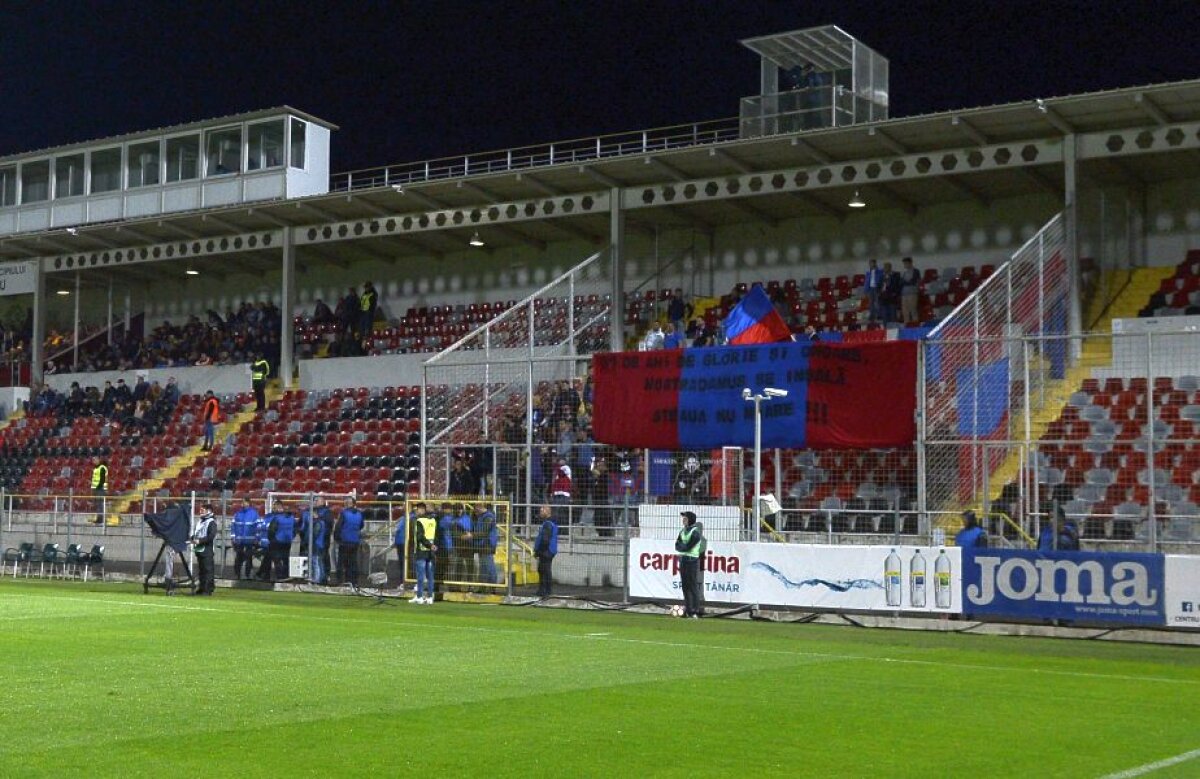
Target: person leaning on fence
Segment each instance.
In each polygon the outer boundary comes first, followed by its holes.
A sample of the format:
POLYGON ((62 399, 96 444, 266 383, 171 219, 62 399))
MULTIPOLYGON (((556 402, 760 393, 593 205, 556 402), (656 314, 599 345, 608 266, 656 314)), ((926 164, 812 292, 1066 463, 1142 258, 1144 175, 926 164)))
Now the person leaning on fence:
POLYGON ((353 587, 358 587, 358 554, 364 522, 362 513, 357 507, 355 498, 350 497, 340 512, 334 531, 334 537, 338 544, 338 563, 339 577, 342 584, 348 584, 353 587))
POLYGON ((257 510, 252 506, 248 497, 243 497, 241 506, 235 513, 230 526, 231 538, 235 553, 234 569, 236 578, 240 580, 251 578, 253 570, 253 558, 257 540, 256 530, 259 518, 257 510))
POLYGON ((554 558, 557 554, 559 529, 553 518, 551 507, 544 504, 539 511, 541 525, 534 544, 534 553, 538 560, 538 566, 539 584, 537 593, 539 597, 551 597, 553 588, 553 578, 552 571, 554 558))
POLYGON ((206 502, 201 505, 201 512, 197 520, 195 528, 190 540, 193 546, 198 567, 198 587, 194 594, 198 596, 211 596, 215 588, 214 555, 214 546, 217 530, 214 512, 211 503, 206 502))
POLYGON ((416 572, 416 595, 411 601, 416 604, 432 604, 434 597, 435 556, 438 550, 437 541, 438 521, 426 511, 424 503, 418 503, 415 507, 413 526, 414 559, 416 572))
POLYGON ((703 526, 697 522, 696 513, 684 510, 681 514, 683 526, 675 542, 675 549, 678 554, 682 590, 684 598, 684 617, 698 618, 704 614, 704 603, 702 569, 703 556, 706 550, 706 542, 703 535, 703 526))
POLYGON ((271 575, 272 565, 272 559, 270 551, 270 525, 268 515, 259 516, 255 526, 256 548, 255 554, 259 555, 260 563, 255 578, 260 581, 268 581, 271 575))
POLYGON ((976 514, 971 509, 962 513, 963 527, 956 535, 955 540, 956 545, 963 548, 988 548, 988 540, 986 531, 979 526, 976 514))
POLYGON ((296 529, 297 521, 296 517, 286 510, 277 510, 268 515, 269 549, 269 554, 273 567, 273 578, 279 582, 289 577, 288 562, 292 544, 296 536, 296 529))

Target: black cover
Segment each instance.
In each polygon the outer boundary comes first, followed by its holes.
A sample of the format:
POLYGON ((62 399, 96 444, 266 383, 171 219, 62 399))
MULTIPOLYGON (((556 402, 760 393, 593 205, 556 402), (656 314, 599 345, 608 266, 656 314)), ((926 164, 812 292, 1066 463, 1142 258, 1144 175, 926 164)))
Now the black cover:
POLYGON ((182 556, 186 551, 187 543, 190 533, 190 518, 187 510, 178 504, 171 504, 163 512, 145 514, 143 518, 150 528, 153 534, 161 539, 174 550, 182 556))

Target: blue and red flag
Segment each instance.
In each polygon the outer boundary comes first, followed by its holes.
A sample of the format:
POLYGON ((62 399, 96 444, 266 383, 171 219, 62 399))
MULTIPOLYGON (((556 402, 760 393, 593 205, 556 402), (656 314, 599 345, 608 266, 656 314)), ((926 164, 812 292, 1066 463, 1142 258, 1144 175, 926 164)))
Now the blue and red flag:
POLYGON ((761 286, 755 284, 729 313, 723 323, 726 338, 730 345, 744 345, 770 343, 791 340, 791 330, 768 297, 761 286))
POLYGON ((754 406, 743 399, 743 388, 757 393, 768 387, 785 390, 788 394, 762 403, 764 448, 874 448, 910 446, 915 438, 916 376, 916 341, 894 341, 843 345, 804 341, 761 345, 598 354, 593 356, 594 400, 593 431, 598 442, 627 447, 672 450, 754 445, 754 406))

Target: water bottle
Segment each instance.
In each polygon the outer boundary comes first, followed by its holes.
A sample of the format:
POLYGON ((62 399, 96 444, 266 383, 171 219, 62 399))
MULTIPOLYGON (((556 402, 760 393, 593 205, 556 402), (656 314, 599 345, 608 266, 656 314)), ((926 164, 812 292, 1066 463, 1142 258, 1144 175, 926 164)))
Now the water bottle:
POLYGON ((935 562, 935 604, 938 609, 949 609, 952 605, 952 593, 951 588, 952 580, 950 559, 942 548, 935 562))
POLYGON ((885 560, 884 567, 884 578, 886 601, 887 605, 897 607, 901 605, 902 591, 901 559, 893 548, 885 560))
POLYGON ((915 608, 924 608, 926 604, 927 582, 926 560, 918 548, 910 561, 910 605, 915 608))

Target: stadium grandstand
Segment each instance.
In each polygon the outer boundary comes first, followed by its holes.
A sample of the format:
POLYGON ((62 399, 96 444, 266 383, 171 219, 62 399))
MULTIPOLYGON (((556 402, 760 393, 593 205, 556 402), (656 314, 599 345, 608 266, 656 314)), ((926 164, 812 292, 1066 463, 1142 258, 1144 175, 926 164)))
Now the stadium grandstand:
POLYGON ((951 543, 964 511, 974 511, 995 547, 1030 549, 1060 515, 1077 525, 1083 550, 1194 554, 1200 541, 1200 81, 1165 83, 907 117, 890 115, 888 59, 835 26, 742 40, 761 68, 761 85, 730 118, 343 172, 330 171, 335 124, 287 105, 0 157, 0 295, 4 295, 0 409, 0 515, 8 576, 46 571, 42 556, 101 554, 106 574, 147 575, 152 564, 144 513, 211 500, 218 516, 218 573, 233 581, 230 525, 243 497, 264 512, 324 497, 338 510, 354 498, 367 519, 359 567, 399 585, 414 579, 395 559, 396 524, 426 500, 454 521, 490 507, 498 520, 497 577, 468 552, 446 560, 448 589, 531 596, 538 583, 533 547, 545 504, 560 526, 557 591, 628 601, 632 541, 674 537, 681 505, 708 512, 711 541, 937 548, 951 543), (625 446, 598 439, 598 416, 627 409, 595 406, 595 355, 727 349, 726 322, 758 287, 799 344, 839 346, 912 343, 918 359, 911 408, 879 391, 871 415, 910 417, 916 432, 900 447, 625 446), (258 409, 253 386, 259 360, 266 360, 264 408, 258 409), (207 420, 206 391, 219 400, 219 417, 207 420), (203 441, 207 422, 216 424, 214 446, 203 441))

